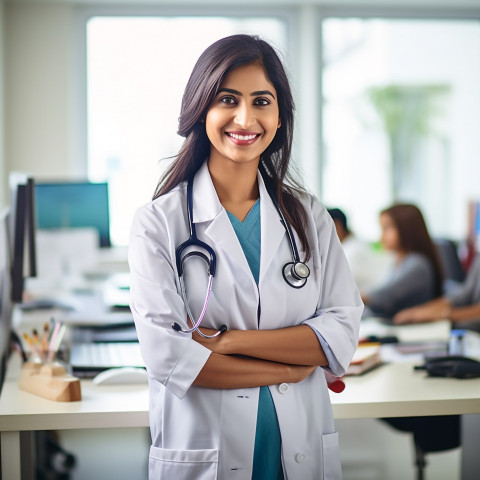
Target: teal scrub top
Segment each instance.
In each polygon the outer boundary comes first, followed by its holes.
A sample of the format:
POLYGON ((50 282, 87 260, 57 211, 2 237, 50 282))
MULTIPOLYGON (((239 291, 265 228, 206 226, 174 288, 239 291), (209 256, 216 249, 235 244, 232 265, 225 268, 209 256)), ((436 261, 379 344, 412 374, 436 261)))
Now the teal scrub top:
MULTIPOLYGON (((268 386, 262 386, 260 390, 255 441, 253 465, 252 480, 283 480, 283 471, 281 461, 281 436, 274 403, 268 386)), ((261 239, 260 199, 258 199, 247 215, 243 222, 227 211, 230 220, 246 258, 256 283, 258 284, 260 265, 261 239)))

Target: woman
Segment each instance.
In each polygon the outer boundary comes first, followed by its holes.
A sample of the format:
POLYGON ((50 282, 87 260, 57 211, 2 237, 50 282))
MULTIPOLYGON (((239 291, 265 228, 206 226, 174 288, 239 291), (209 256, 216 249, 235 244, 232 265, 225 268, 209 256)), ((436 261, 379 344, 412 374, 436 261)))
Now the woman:
POLYGON ((381 241, 384 249, 394 252, 395 258, 395 263, 384 282, 369 292, 362 294, 362 299, 367 307, 365 314, 392 317, 402 309, 423 303, 442 294, 443 277, 441 265, 434 245, 431 239, 421 212, 414 204, 397 204, 380 212, 380 222, 382 233, 381 241))
POLYGON ((199 57, 184 92, 178 131, 186 139, 172 166, 160 182, 152 202, 138 210, 133 224, 129 254, 131 274, 131 308, 135 319, 141 350, 149 373, 151 446, 149 466, 150 479, 222 479, 341 478, 338 446, 324 370, 339 376, 345 371, 356 348, 360 318, 363 307, 329 215, 324 208, 291 181, 287 183, 293 127, 293 101, 284 68, 272 47, 256 37, 236 35, 216 41, 199 57), (284 267, 296 247, 303 262, 293 277, 284 267), (200 257, 198 244, 192 249, 184 244, 192 232, 204 243, 200 257), (205 339, 193 326, 200 318, 202 335, 219 335, 205 339), (291 225, 292 242, 284 225, 291 225), (214 272, 211 294, 207 290, 214 272))
POLYGON ((456 328, 464 328, 480 330, 480 254, 477 254, 465 280, 455 289, 449 292, 445 292, 443 296, 417 306, 405 309, 397 313, 392 321, 397 324, 430 322, 440 320, 449 319, 456 328))

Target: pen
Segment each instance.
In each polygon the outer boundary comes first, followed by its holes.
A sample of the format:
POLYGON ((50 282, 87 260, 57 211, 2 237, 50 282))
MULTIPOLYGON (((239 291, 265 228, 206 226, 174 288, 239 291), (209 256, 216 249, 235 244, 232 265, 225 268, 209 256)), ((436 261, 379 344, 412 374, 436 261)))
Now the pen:
POLYGON ((32 354, 33 354, 40 359, 41 358, 40 353, 32 338, 26 333, 23 333, 23 336, 27 343, 30 348, 32 354))
POLYGON ((52 362, 59 348, 64 335, 66 330, 66 325, 61 325, 60 323, 56 323, 50 341, 47 362, 50 363, 52 362))
POLYGON ((36 346, 38 346, 40 344, 38 332, 37 328, 32 330, 33 341, 36 346))
POLYGON ((47 362, 51 362, 55 353, 54 347, 56 340, 56 338, 59 332, 61 325, 60 323, 56 322, 55 323, 55 324, 51 334, 49 343, 48 347, 48 351, 47 362))
POLYGON ((44 353, 45 355, 48 351, 48 341, 49 323, 45 321, 44 326, 41 342, 42 346, 42 350, 44 353))
POLYGON ((33 341, 29 336, 28 334, 24 332, 23 335, 24 338, 30 348, 32 349, 33 345, 33 341))

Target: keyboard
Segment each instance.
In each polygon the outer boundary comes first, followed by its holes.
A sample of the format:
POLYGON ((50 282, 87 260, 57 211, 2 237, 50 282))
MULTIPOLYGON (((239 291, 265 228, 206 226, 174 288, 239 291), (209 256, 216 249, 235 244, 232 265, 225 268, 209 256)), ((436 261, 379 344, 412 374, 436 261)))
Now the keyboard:
POLYGON ((70 362, 73 374, 79 377, 92 377, 104 370, 117 367, 146 367, 141 356, 138 342, 101 342, 99 343, 79 343, 73 344, 70 350, 70 362))

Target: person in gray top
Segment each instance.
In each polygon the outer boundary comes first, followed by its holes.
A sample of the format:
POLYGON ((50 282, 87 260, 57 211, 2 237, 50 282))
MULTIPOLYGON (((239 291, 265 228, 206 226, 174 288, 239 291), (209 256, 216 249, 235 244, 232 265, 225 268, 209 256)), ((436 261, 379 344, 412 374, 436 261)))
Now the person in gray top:
POLYGON ((395 254, 395 263, 382 284, 362 294, 362 299, 367 307, 365 316, 374 316, 393 317, 398 311, 424 303, 442 294, 443 275, 438 254, 429 234, 422 214, 416 205, 409 204, 398 204, 384 210, 380 214, 380 223, 382 231, 381 241, 384 248, 391 251, 395 254))
POLYGON ((473 263, 464 282, 451 292, 446 295, 442 296, 418 306, 402 310, 395 315, 393 321, 398 324, 427 322, 445 319, 449 319, 457 327, 461 325, 466 327, 473 328, 480 327, 480 254, 477 254, 473 263))

